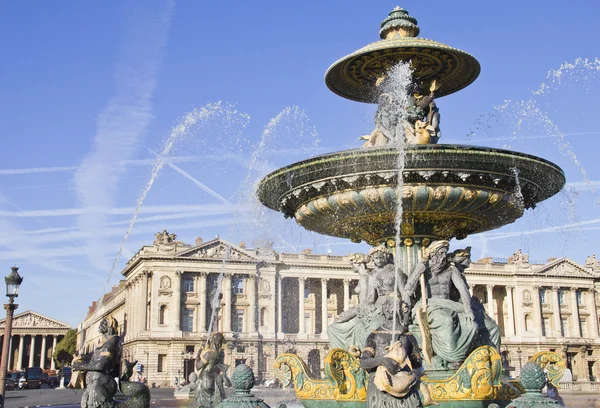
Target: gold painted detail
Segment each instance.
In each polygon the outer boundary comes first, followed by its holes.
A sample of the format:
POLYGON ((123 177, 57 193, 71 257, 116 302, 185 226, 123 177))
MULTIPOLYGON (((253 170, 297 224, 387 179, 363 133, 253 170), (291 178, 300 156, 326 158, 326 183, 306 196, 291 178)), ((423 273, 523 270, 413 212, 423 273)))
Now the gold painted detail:
POLYGON ((282 354, 276 360, 274 364, 275 372, 276 377, 281 381, 284 388, 293 382, 297 397, 300 399, 306 399, 333 400, 333 388, 329 380, 318 380, 310 378, 307 373, 308 369, 304 361, 294 354, 282 354))
POLYGON ((537 353, 533 355, 529 361, 537 363, 547 374, 548 378, 553 385, 558 388, 559 387, 559 383, 563 376, 566 369, 566 363, 562 356, 554 352, 547 351, 543 351, 537 353))
POLYGON ((500 355, 495 348, 488 346, 483 346, 474 350, 454 375, 447 379, 439 380, 428 380, 425 376, 421 379, 428 387, 432 398, 437 402, 463 400, 511 400, 521 395, 514 385, 501 384, 499 380, 502 369, 500 355))
POLYGON ((345 349, 336 348, 331 350, 327 355, 324 362, 326 379, 313 379, 307 374, 308 370, 304 361, 294 354, 282 354, 274 362, 275 374, 285 387, 293 383, 297 397, 301 400, 333 400, 359 402, 366 401, 366 372, 360 368, 360 361, 345 349))
POLYGON ((366 385, 367 373, 360 368, 360 361, 346 350, 339 348, 331 350, 325 358, 324 364, 326 376, 334 387, 333 393, 334 399, 346 401, 366 401, 366 394, 367 390, 366 385))
MULTIPOLYGON (((403 219, 401 225, 401 238, 429 237, 431 239, 449 239, 454 237, 463 238, 470 234, 486 231, 511 222, 519 218, 523 212, 522 206, 516 206, 514 193, 493 188, 475 189, 471 186, 431 184, 433 185, 403 186, 402 194, 403 219)), ((350 189, 312 198, 297 207, 295 217, 298 224, 309 230, 328 235, 360 240, 370 243, 385 241, 394 236, 393 223, 397 201, 396 190, 387 185, 379 185, 362 189, 350 189)))

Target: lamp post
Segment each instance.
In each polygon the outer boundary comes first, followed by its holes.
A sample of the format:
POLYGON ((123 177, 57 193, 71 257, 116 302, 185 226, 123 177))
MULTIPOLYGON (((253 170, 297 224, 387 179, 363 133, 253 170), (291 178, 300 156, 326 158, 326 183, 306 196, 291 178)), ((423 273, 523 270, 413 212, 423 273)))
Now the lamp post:
POLYGON ((5 324, 4 340, 2 349, 2 353, 0 365, 0 395, 2 398, 2 407, 4 404, 5 384, 8 365, 9 351, 9 345, 11 336, 13 315, 18 306, 17 304, 14 304, 14 298, 18 296, 18 291, 23 279, 18 273, 18 267, 13 266, 9 275, 5 277, 6 289, 6 295, 9 299, 9 303, 3 305, 7 313, 5 324))
POLYGON ((519 362, 519 376, 522 369, 522 360, 521 353, 522 355, 522 350, 519 348, 517 351, 519 362))

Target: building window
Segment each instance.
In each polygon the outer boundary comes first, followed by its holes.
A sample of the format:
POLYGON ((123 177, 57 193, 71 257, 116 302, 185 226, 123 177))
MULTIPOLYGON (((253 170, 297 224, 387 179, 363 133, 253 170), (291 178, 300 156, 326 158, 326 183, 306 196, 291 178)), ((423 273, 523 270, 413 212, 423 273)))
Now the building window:
POLYGON ((530 315, 528 314, 526 315, 525 316, 525 331, 530 331, 532 327, 532 320, 530 315))
POLYGON ((236 348, 236 352, 239 353, 245 353, 246 351, 246 347, 244 346, 237 346, 236 348))
POLYGON ((576 292, 576 299, 577 305, 583 305, 583 299, 582 292, 578 290, 576 292))
POLYGON ((236 294, 240 294, 244 293, 244 279, 240 277, 235 277, 232 279, 233 293, 236 294))
POLYGON ((187 332, 193 332, 194 328, 194 310, 192 309, 185 309, 183 313, 182 330, 182 331, 187 332))
POLYGON ((568 320, 564 318, 561 318, 561 336, 564 337, 570 337, 570 332, 568 322, 568 320))
POLYGON ((542 320, 542 336, 547 336, 549 332, 550 328, 550 322, 548 317, 543 317, 542 320))
POLYGON ((166 359, 167 355, 165 354, 158 354, 157 368, 157 372, 163 372, 166 367, 166 359))
POLYGON ((542 287, 539 291, 539 299, 540 303, 545 304, 546 302, 546 290, 543 288, 542 287))
POLYGON ((305 313, 304 318, 304 332, 308 334, 312 334, 311 315, 310 313, 305 313))
POLYGON ((166 324, 167 312, 167 305, 161 305, 159 311, 159 325, 164 325, 166 324))
POLYGON ((195 346, 193 345, 186 345, 185 348, 185 352, 189 354, 190 353, 194 353, 195 349, 195 346))
POLYGON ((236 368, 237 366, 242 364, 246 364, 246 359, 235 359, 235 364, 236 368))
POLYGON ((563 305, 565 304, 564 297, 564 291, 562 290, 558 290, 558 301, 559 305, 563 305))
POLYGON ((184 277, 183 280, 183 291, 186 292, 194 292, 194 279, 191 277, 184 277))
POLYGON ((581 336, 584 338, 587 338, 588 336, 587 324, 587 320, 585 319, 580 319, 579 323, 581 336))
POLYGON ((242 310, 236 310, 235 313, 232 330, 237 333, 243 332, 244 326, 244 311, 242 310))

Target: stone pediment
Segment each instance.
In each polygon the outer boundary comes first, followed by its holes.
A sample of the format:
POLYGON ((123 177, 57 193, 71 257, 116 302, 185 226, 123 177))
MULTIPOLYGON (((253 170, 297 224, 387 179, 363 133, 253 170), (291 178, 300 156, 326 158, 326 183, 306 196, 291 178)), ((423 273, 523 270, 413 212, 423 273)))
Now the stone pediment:
POLYGON ((259 261, 258 259, 251 255, 246 251, 238 246, 232 244, 219 238, 207 242, 185 251, 177 255, 178 257, 189 258, 205 258, 222 259, 226 257, 231 260, 259 261))
POLYGON ((589 278, 595 276, 589 272, 589 271, 572 261, 566 258, 560 258, 549 263, 543 266, 533 274, 539 275, 543 275, 563 277, 584 278, 589 278))
MULTIPOLYGON (((22 313, 21 313, 14 316, 12 325, 13 329, 57 329, 68 330, 72 328, 64 323, 40 314, 32 311, 27 311, 22 313)), ((0 321, 0 331, 3 332, 5 327, 5 318, 0 321)))

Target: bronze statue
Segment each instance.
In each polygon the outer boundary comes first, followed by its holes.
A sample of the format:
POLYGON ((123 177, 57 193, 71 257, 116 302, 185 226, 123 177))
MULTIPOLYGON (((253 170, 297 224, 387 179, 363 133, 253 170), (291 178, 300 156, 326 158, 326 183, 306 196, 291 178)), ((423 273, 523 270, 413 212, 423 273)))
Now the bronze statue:
MULTIPOLYGON (((360 275, 359 284, 355 291, 359 294, 359 302, 358 306, 343 312, 337 318, 335 322, 328 327, 328 336, 332 347, 346 348, 352 346, 364 347, 367 336, 381 324, 381 303, 386 296, 395 292, 394 287, 396 282, 393 258, 389 250, 383 246, 378 246, 371 249, 368 257, 353 254, 351 258, 353 269, 360 275), (367 268, 366 263, 372 259, 375 268, 367 268)), ((396 292, 404 292, 404 285, 407 276, 399 270, 396 292)))
POLYGON ((411 333, 407 331, 410 312, 408 303, 401 302, 400 311, 396 315, 397 324, 394 332, 394 311, 397 306, 398 300, 393 296, 386 296, 381 303, 383 317, 381 326, 368 336, 361 358, 361 367, 371 373, 369 377, 369 385, 367 389, 367 407, 416 408, 433 404, 438 405, 431 398, 426 385, 420 382, 420 378, 423 372, 422 359, 416 339, 411 333))
POLYGON ((196 359, 197 378, 196 383, 196 408, 211 408, 217 406, 225 397, 225 387, 231 387, 231 382, 225 374, 229 366, 222 364, 221 352, 224 336, 220 333, 213 333, 210 338, 207 347, 198 352, 196 359))
POLYGON ((103 337, 103 341, 92 353, 76 358, 73 362, 73 371, 85 372, 85 389, 81 402, 81 408, 107 408, 122 407, 145 408, 150 406, 150 394, 148 389, 144 384, 128 382, 133 372, 132 366, 136 364, 125 361, 126 369, 124 375, 120 377, 121 365, 121 356, 122 346, 120 337, 118 333, 118 322, 113 317, 109 316, 102 319, 98 329, 103 337), (121 402, 116 402, 113 398, 119 386, 121 391, 131 399, 121 402), (114 379, 120 378, 119 385, 114 379))
POLYGON ((413 314, 416 316, 424 299, 427 303, 425 326, 428 326, 428 333, 420 326, 425 343, 430 339, 434 354, 433 361, 433 366, 439 368, 457 368, 475 347, 483 345, 488 345, 499 348, 500 344, 500 335, 498 325, 486 315, 481 304, 471 297, 463 272, 470 263, 470 253, 466 250, 454 252, 454 263, 448 253, 449 246, 448 241, 434 241, 428 248, 426 258, 416 266, 407 283, 406 288, 408 294, 415 295, 422 275, 424 286, 421 290, 421 298, 413 310, 413 314))

